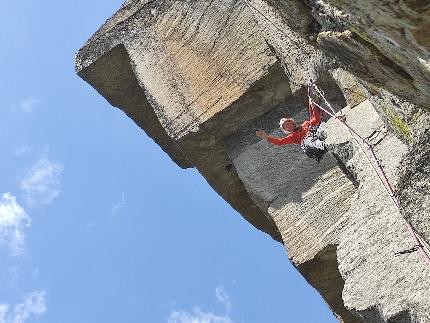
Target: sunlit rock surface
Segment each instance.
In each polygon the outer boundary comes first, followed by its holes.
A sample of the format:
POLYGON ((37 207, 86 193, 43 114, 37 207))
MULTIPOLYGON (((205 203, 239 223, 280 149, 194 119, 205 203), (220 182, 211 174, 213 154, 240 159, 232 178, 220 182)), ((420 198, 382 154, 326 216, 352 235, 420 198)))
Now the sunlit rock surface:
POLYGON ((290 259, 310 284, 317 289, 341 322, 430 322, 430 268, 418 251, 395 257, 394 252, 410 249, 415 244, 405 227, 407 220, 425 242, 430 240, 430 129, 429 107, 430 99, 430 3, 418 0, 386 1, 311 0, 307 1, 241 0, 184 1, 162 0, 130 0, 89 39, 76 56, 76 72, 109 101, 128 115, 182 168, 195 167, 215 190, 250 223, 284 244, 290 259), (345 115, 347 123, 371 145, 400 202, 400 210, 395 206, 372 166, 361 144, 335 119, 326 117, 327 142, 330 151, 319 164, 305 157, 298 146, 273 146, 255 137, 255 130, 262 128, 275 135, 282 135, 277 127, 280 117, 291 116, 300 122, 308 118, 306 85, 310 79, 316 82, 337 113, 345 115))

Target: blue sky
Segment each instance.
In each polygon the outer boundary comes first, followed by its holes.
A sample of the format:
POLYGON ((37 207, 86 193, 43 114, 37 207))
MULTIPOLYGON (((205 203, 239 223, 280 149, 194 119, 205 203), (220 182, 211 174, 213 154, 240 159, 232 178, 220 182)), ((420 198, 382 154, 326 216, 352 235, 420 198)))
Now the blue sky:
POLYGON ((1 62, 0 93, 0 323, 45 322, 60 323, 123 322, 168 323, 329 322, 336 321, 323 301, 290 264, 283 247, 247 223, 218 196, 195 170, 181 170, 129 119, 119 110, 111 107, 101 96, 74 74, 74 54, 100 25, 121 6, 122 1, 73 1, 32 0, 3 2, 0 16, 1 62))

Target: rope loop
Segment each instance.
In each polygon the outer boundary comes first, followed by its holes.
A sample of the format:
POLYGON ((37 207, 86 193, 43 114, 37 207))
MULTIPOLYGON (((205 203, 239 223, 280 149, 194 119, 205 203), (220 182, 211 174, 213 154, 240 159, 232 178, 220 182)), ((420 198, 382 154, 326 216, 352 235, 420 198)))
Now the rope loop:
MULTIPOLYGON (((323 92, 319 89, 317 85, 311 83, 312 85, 330 110, 331 112, 315 102, 310 95, 310 89, 308 92, 309 101, 341 123, 351 134, 351 136, 361 149, 369 163, 370 163, 391 199, 397 210, 400 212, 400 204, 397 198, 396 198, 394 190, 380 163, 373 150, 373 148, 366 139, 361 136, 341 118, 337 117, 335 111, 325 97, 323 92)), ((414 242, 414 246, 406 252, 401 252, 395 255, 414 252, 418 250, 426 263, 430 266, 430 257, 428 253, 420 242, 420 238, 410 224, 406 220, 406 228, 414 242)))

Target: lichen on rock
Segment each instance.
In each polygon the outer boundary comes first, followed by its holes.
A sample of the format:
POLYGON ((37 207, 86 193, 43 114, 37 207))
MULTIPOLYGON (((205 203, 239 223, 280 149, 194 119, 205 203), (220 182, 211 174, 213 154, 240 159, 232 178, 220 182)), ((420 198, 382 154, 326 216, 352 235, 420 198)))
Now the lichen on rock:
MULTIPOLYGON (((430 268, 417 252, 395 257, 395 252, 411 248, 414 243, 404 226, 407 220, 424 241, 430 242, 430 178, 429 159, 430 97, 429 6, 426 1, 391 1, 309 0, 305 1, 241 0, 127 0, 118 12, 101 27, 76 55, 76 71, 113 105, 121 109, 141 127, 182 168, 195 167, 215 190, 250 223, 284 245, 290 259, 305 278, 322 296, 341 322, 430 322, 430 268), (255 130, 262 128, 277 136, 283 135, 277 127, 280 117, 293 117, 299 122, 308 118, 306 84, 312 80, 319 86, 337 114, 345 115, 347 124, 361 137, 352 134, 335 119, 326 117, 327 145, 330 151, 319 164, 305 157, 298 146, 272 146, 256 137, 255 130), (400 202, 400 209, 396 207, 369 159, 363 140, 370 146, 400 202)), ((323 99, 315 98, 322 105, 323 99)))

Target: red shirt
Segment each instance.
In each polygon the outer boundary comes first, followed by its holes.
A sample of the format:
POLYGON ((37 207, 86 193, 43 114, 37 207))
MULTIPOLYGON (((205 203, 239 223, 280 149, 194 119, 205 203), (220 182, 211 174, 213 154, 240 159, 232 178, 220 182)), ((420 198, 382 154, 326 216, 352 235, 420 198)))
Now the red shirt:
POLYGON ((268 136, 267 140, 271 143, 277 145, 296 144, 300 144, 306 136, 310 128, 319 125, 321 121, 319 108, 312 103, 310 103, 311 110, 312 112, 310 120, 304 121, 301 126, 286 137, 279 138, 268 136))

